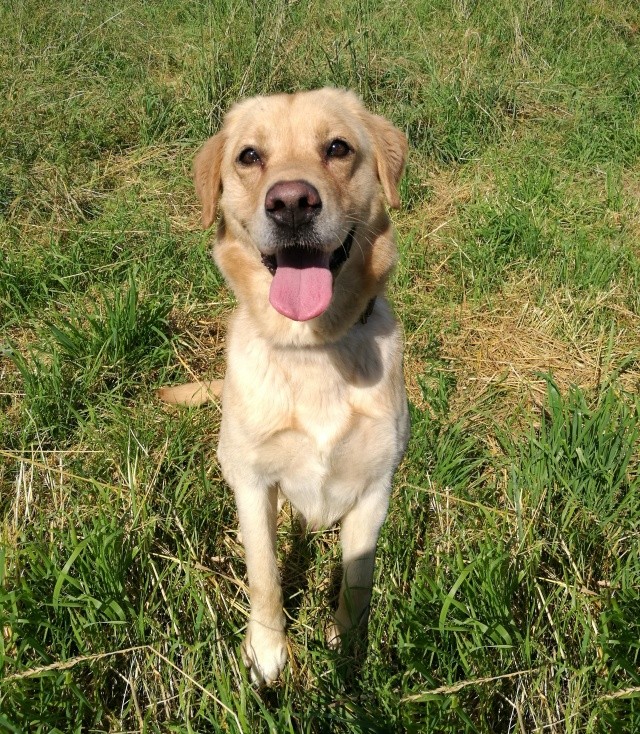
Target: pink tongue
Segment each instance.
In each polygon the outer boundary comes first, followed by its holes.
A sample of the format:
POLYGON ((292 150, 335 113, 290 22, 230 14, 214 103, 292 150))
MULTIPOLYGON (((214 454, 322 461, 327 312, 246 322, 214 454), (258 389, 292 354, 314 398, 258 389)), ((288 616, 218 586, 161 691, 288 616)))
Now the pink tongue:
POLYGON ((330 253, 296 247, 283 248, 276 255, 277 268, 271 284, 269 299, 272 306, 281 314, 295 321, 307 321, 320 315, 327 309, 331 300, 333 283, 329 267, 330 253))

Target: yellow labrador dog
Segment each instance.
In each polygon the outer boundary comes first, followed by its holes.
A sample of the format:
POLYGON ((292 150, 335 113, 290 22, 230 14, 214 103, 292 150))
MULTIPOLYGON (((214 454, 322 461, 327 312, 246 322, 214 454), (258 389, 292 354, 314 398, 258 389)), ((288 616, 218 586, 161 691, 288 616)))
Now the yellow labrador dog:
POLYGON ((287 661, 283 600, 276 557, 276 520, 279 494, 290 501, 308 528, 317 529, 341 522, 343 577, 338 607, 328 633, 329 642, 339 643, 339 636, 366 618, 370 599, 377 536, 387 513, 392 477, 406 447, 409 431, 408 412, 403 378, 401 331, 384 297, 386 283, 397 257, 393 229, 384 204, 399 208, 398 186, 407 153, 406 137, 386 119, 369 113, 353 93, 329 88, 313 91, 252 98, 235 105, 226 116, 222 130, 205 143, 195 159, 194 176, 205 228, 211 226, 220 210, 214 257, 238 299, 238 307, 229 324, 227 339, 227 368, 224 380, 163 389, 160 396, 167 402, 197 404, 222 390, 222 416, 218 455, 223 474, 235 493, 249 579, 251 613, 242 652, 254 683, 270 683, 278 677, 287 661))

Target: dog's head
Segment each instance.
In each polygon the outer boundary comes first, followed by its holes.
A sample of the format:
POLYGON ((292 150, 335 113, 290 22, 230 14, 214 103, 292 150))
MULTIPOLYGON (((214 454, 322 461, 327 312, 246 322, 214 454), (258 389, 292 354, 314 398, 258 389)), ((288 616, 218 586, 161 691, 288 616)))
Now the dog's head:
POLYGON ((222 213, 215 252, 217 262, 241 301, 256 313, 261 312, 267 328, 319 337, 338 336, 352 325, 368 300, 382 290, 395 260, 395 246, 383 198, 394 208, 400 205, 397 189, 404 167, 407 150, 406 137, 386 119, 369 113, 354 94, 334 88, 248 99, 234 106, 226 116, 222 130, 205 144, 194 161, 194 176, 205 228, 214 222, 218 207, 222 213), (305 321, 306 328, 293 325, 305 321))

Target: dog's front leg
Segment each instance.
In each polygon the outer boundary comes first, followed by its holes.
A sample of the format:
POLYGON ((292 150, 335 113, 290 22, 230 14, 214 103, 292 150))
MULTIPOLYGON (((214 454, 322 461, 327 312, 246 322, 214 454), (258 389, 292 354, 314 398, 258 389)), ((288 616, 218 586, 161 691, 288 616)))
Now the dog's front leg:
POLYGON ((251 609, 246 636, 242 645, 243 661, 249 670, 252 681, 257 684, 271 683, 277 679, 286 664, 287 654, 282 594, 276 556, 277 488, 253 487, 235 487, 235 494, 246 559, 251 609))
POLYGON ((334 617, 335 622, 327 631, 328 643, 334 647, 339 646, 341 635, 367 620, 371 594, 376 548, 379 532, 387 513, 391 480, 390 476, 387 481, 383 481, 371 488, 343 518, 341 525, 341 541, 343 556, 343 576, 338 607, 334 617))

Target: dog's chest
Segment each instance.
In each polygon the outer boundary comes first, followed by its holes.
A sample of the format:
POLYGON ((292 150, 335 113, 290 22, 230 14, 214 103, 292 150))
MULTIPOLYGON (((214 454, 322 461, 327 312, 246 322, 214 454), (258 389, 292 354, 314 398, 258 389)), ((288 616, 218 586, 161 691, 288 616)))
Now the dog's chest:
POLYGON ((372 419, 354 412, 349 389, 325 379, 325 389, 320 391, 301 390, 294 396, 290 394, 289 410, 280 416, 280 427, 264 440, 254 453, 256 458, 258 471, 278 484, 281 490, 312 528, 330 526, 349 509, 371 480, 370 451, 372 447, 368 440, 368 425, 372 419))
POLYGON ((237 427, 241 423, 241 431, 234 430, 235 438, 242 441, 249 456, 259 470, 279 480, 285 475, 298 474, 298 467, 316 476, 337 471, 352 437, 362 433, 364 425, 371 421, 376 408, 374 398, 363 399, 363 390, 345 375, 344 365, 337 367, 333 359, 320 357, 307 358, 291 355, 288 359, 254 360, 252 370, 248 361, 244 361, 233 374, 245 388, 241 398, 238 391, 233 391, 242 404, 227 405, 226 399, 223 406, 223 419, 234 417, 229 421, 237 427))
POLYGON ((319 458, 325 457, 328 459, 335 448, 349 431, 354 428, 354 412, 348 389, 337 381, 326 380, 326 374, 323 389, 313 389, 306 385, 290 397, 288 416, 284 419, 289 425, 289 431, 300 436, 300 440, 313 445, 319 458))
POLYGON ((291 452, 303 452, 297 456, 298 461, 303 461, 305 456, 315 461, 330 462, 335 451, 348 434, 356 428, 358 417, 354 410, 353 389, 328 365, 307 365, 305 369, 294 372, 284 371, 272 376, 271 383, 272 389, 261 413, 261 425, 257 426, 260 443, 270 446, 274 457, 281 454, 283 463, 291 463, 291 452))
POLYGON ((223 395, 222 420, 218 453, 224 473, 230 483, 237 474, 254 484, 279 485, 284 493, 308 520, 315 518, 315 524, 329 524, 343 513, 366 487, 388 473, 397 462, 403 442, 399 425, 406 410, 397 337, 391 320, 389 331, 377 339, 363 339, 321 349, 274 349, 259 339, 235 339, 241 332, 236 328, 228 354, 228 366, 223 395))

